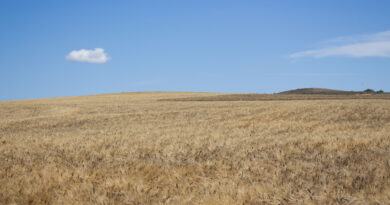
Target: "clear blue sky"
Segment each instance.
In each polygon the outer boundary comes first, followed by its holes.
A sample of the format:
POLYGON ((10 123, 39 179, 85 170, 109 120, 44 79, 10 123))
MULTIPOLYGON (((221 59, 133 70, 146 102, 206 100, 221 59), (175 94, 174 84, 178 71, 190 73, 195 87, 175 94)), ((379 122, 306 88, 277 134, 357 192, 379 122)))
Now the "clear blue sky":
POLYGON ((349 90, 380 89, 390 92, 390 1, 361 0, 295 1, 220 0, 156 1, 141 0, 137 1, 60 1, 2 0, 0 4, 0 100, 7 100, 137 91, 192 91, 270 93, 305 87, 317 87, 349 90), (97 60, 82 56, 82 52, 90 53, 98 51, 97 60))

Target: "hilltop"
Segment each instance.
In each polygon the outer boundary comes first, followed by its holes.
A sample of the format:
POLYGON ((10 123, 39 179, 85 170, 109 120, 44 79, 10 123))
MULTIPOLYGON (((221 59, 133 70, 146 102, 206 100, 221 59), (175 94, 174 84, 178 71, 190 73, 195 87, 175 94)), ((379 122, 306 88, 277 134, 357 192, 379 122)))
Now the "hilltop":
POLYGON ((336 90, 321 88, 302 88, 300 89, 290 90, 278 93, 272 94, 241 93, 231 94, 219 94, 210 96, 192 97, 179 98, 161 99, 163 101, 264 101, 297 100, 341 100, 364 99, 390 99, 389 93, 386 93, 381 90, 375 91, 371 89, 367 89, 363 91, 350 91, 336 90))
POLYGON ((301 89, 290 90, 278 93, 279 94, 309 94, 334 95, 339 95, 354 94, 361 93, 359 92, 349 91, 337 90, 321 88, 299 88, 301 89))
POLYGON ((350 91, 338 90, 322 88, 299 88, 299 89, 284 91, 276 94, 286 94, 305 95, 309 94, 312 95, 345 95, 364 94, 384 94, 384 91, 382 90, 375 91, 371 89, 367 89, 363 91, 350 91))

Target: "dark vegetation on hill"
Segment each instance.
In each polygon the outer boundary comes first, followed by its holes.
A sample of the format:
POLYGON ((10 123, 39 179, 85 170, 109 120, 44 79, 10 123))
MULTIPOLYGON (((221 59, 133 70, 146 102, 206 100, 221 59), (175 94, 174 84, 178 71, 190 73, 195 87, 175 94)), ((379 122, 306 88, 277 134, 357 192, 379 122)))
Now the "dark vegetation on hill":
POLYGON ((344 95, 351 94, 355 94, 358 92, 350 91, 336 90, 320 88, 302 88, 300 89, 290 90, 278 93, 279 94, 310 94, 329 95, 344 95))
POLYGON ((213 96, 191 97, 183 98, 163 99, 160 101, 262 101, 295 100, 338 100, 361 99, 390 99, 390 93, 385 93, 381 90, 375 91, 371 89, 367 89, 364 91, 349 91, 337 90, 318 88, 301 88, 303 89, 290 90, 275 94, 221 94, 213 96))
POLYGON ((350 91, 338 90, 319 88, 299 88, 301 89, 290 90, 278 93, 279 94, 307 94, 326 95, 345 95, 364 94, 382 94, 385 92, 382 90, 375 91, 372 89, 367 89, 363 91, 350 91))

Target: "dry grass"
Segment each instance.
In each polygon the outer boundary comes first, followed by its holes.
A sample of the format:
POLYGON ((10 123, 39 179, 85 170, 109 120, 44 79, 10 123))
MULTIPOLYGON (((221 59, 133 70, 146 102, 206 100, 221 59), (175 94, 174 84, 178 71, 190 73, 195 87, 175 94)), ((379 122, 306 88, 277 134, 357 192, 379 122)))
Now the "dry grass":
POLYGON ((158 101, 164 99, 214 96, 218 94, 192 93, 126 93, 118 94, 6 102, 0 102, 0 204, 194 204, 390 204, 390 101, 377 99, 353 100, 247 101, 158 101))
POLYGON ((345 95, 337 94, 229 94, 209 96, 203 96, 187 97, 177 98, 163 99, 160 101, 264 101, 297 100, 341 100, 364 99, 373 99, 390 100, 390 94, 349 94, 345 95))

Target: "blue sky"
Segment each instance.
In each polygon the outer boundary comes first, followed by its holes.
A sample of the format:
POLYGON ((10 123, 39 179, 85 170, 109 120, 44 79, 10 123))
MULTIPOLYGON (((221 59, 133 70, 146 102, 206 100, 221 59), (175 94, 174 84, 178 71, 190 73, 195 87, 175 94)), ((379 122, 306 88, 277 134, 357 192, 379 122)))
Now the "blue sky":
POLYGON ((35 1, 5 0, 0 2, 0 100, 8 100, 138 91, 197 91, 220 92, 272 93, 295 88, 316 87, 350 90, 362 90, 368 88, 390 91, 390 1, 361 0, 295 1, 259 1, 251 0, 233 1, 225 0, 151 1, 145 0, 135 1, 35 1))

